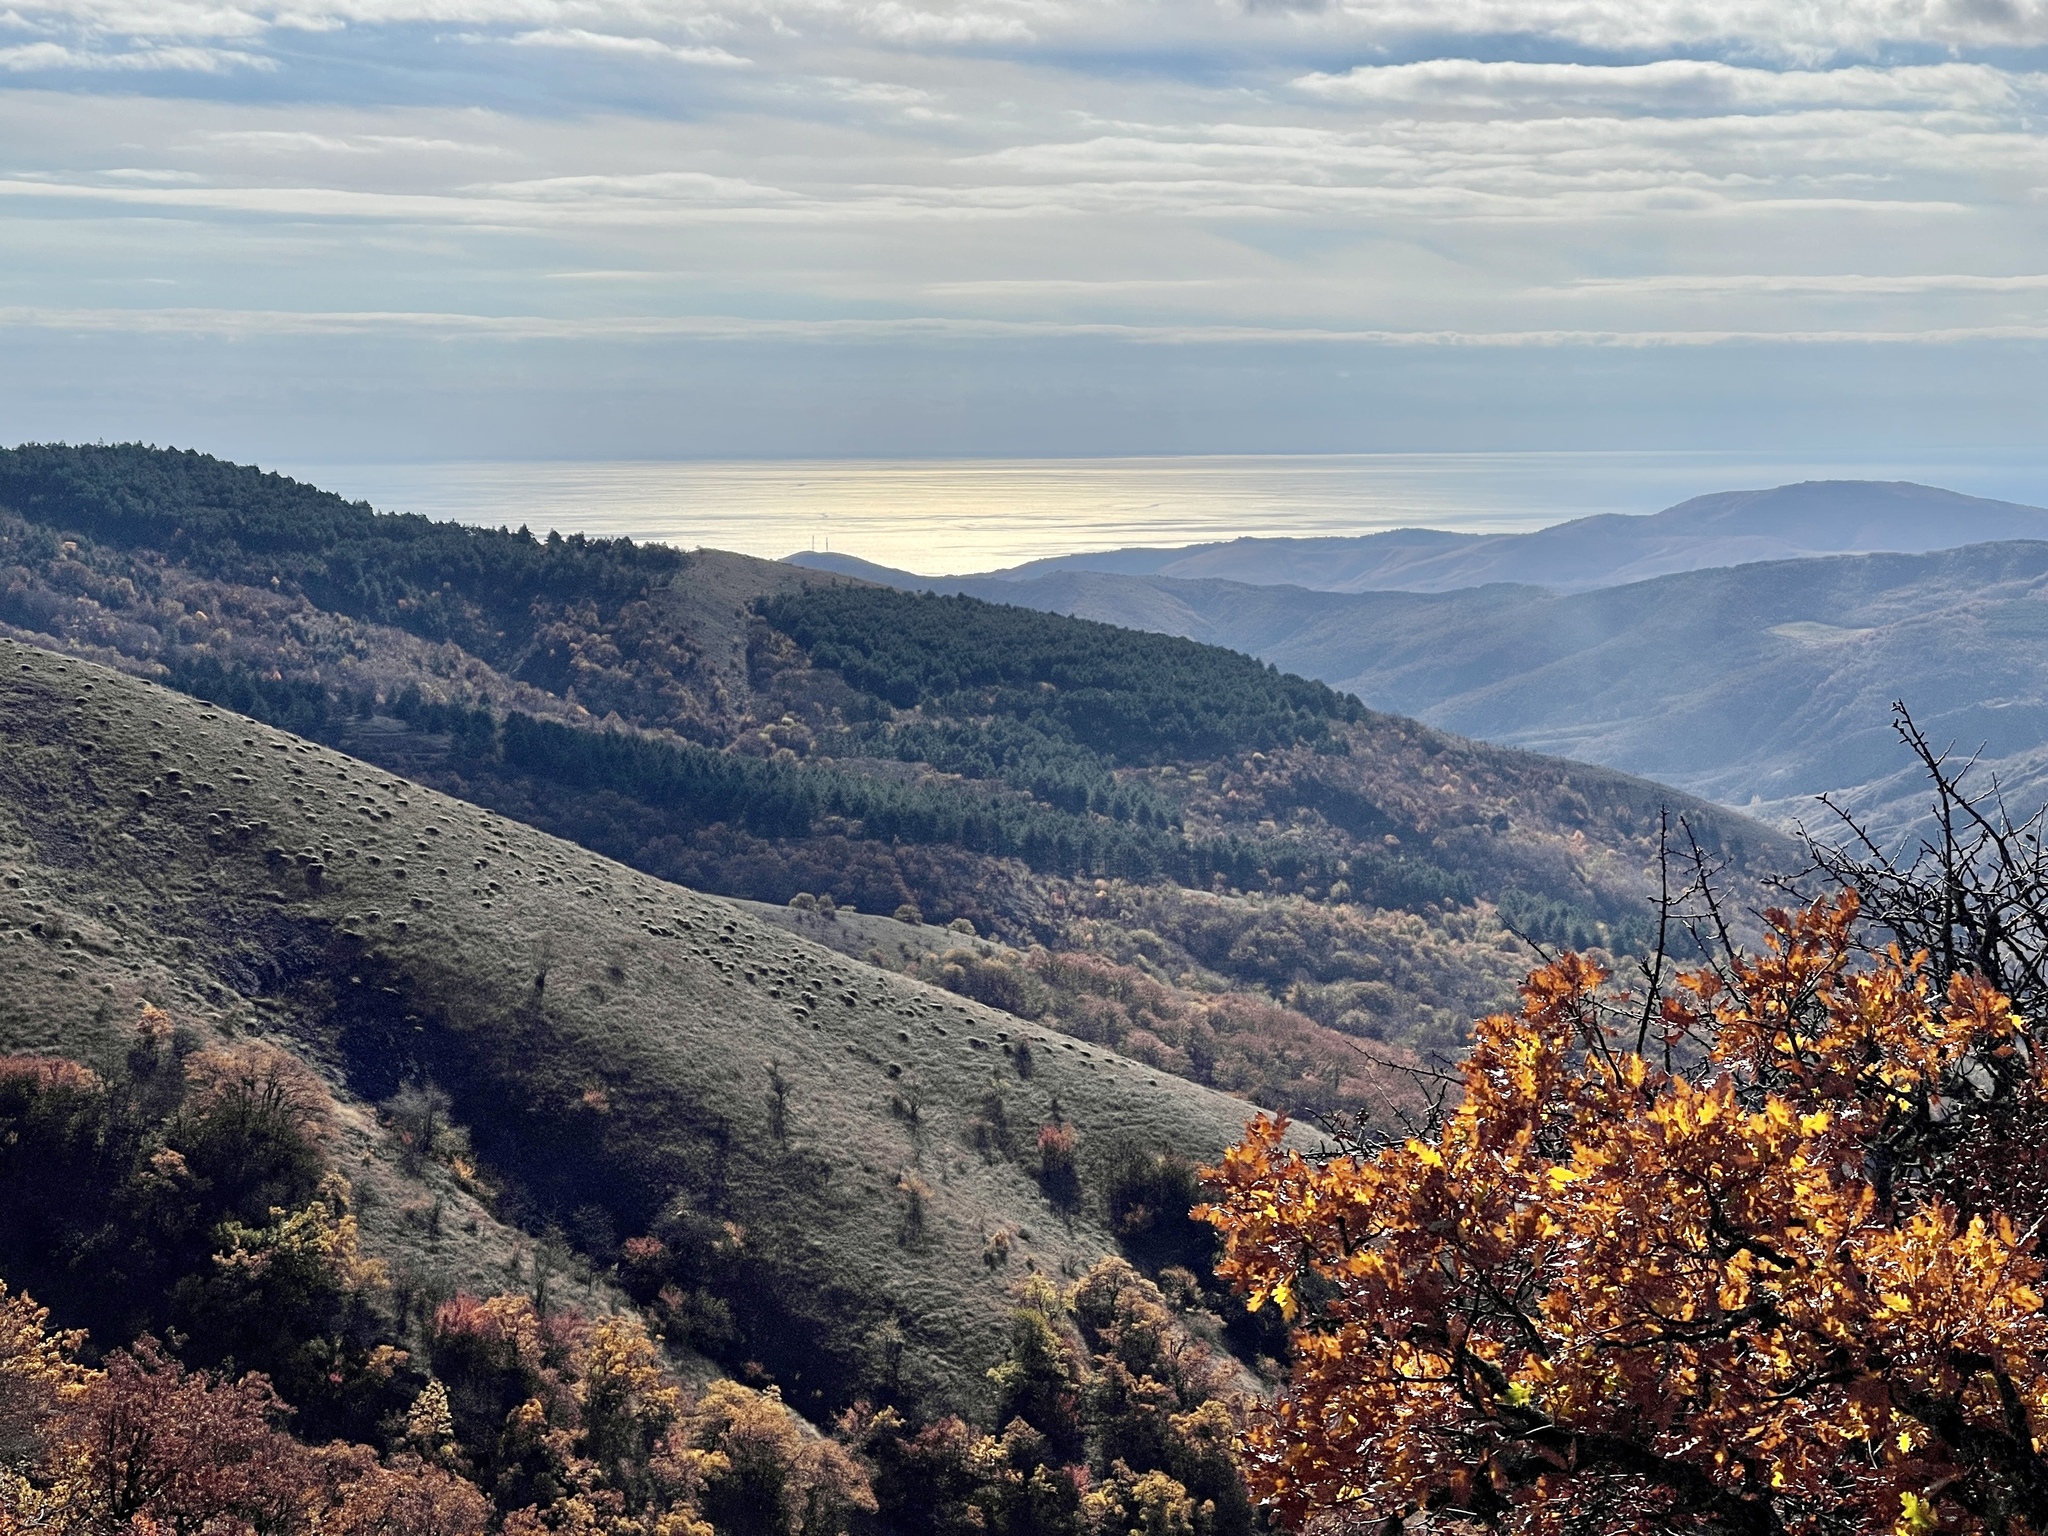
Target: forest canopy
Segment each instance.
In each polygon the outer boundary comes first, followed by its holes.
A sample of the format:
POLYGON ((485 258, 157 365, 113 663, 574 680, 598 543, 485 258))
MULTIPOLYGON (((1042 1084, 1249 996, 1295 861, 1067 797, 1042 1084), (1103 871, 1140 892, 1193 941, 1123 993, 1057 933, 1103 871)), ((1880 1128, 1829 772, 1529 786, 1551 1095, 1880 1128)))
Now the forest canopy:
POLYGON ((208 577, 299 591, 321 607, 397 627, 431 640, 452 640, 500 663, 515 657, 533 636, 536 603, 555 605, 591 600, 612 606, 638 595, 651 579, 679 570, 686 558, 667 546, 475 528, 410 514, 384 513, 290 478, 200 454, 127 445, 28 445, 0 451, 0 502, 31 520, 127 549, 152 548, 208 577))
POLYGON ((1025 721, 1126 764, 1145 764, 1322 743, 1334 745, 1331 723, 1358 720, 1365 711, 1356 699, 1235 652, 1189 641, 964 597, 906 593, 884 588, 836 586, 766 600, 759 611, 807 650, 814 665, 839 671, 851 685, 901 708, 924 707, 959 716, 996 716, 1025 721))

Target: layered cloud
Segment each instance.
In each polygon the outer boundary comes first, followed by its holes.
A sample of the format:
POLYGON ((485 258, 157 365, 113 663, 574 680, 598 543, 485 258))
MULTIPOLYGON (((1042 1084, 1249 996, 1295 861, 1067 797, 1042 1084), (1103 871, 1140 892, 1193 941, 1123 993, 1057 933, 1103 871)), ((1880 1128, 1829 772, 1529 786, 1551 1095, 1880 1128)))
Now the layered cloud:
POLYGON ((2042 92, 2042 76, 2010 72, 1984 64, 1954 63, 1884 68, 1852 65, 1822 70, 1761 68, 1713 60, 1671 59, 1630 65, 1482 60, 1447 57, 1394 65, 1363 65, 1341 74, 1313 73, 1294 81, 1300 91, 1333 102, 1406 110, 1565 114, 1591 110, 1665 115, 1711 113, 1766 114, 1823 109, 1996 112, 2042 92))
POLYGON ((653 338, 863 345, 1109 343, 1455 351, 1849 345, 2031 346, 2048 339, 2048 281, 2038 270, 2048 204, 2048 0, 1842 0, 1825 7, 1705 0, 1476 0, 1454 8, 1413 0, 1246 4, 1234 0, 749 0, 19 0, 0 14, 0 328, 175 337, 433 338, 442 365, 473 343, 635 344, 653 338))
POLYGON ((1938 49, 2035 47, 2048 44, 2048 0, 1837 0, 1823 7, 1755 0, 1468 0, 1453 8, 1430 0, 1300 0, 1293 4, 1200 0, 730 0, 291 0, 273 4, 164 0, 31 0, 13 13, 39 23, 135 37, 248 38, 271 31, 418 25, 453 25, 661 38, 675 29, 865 37, 913 45, 1017 44, 1057 49, 1137 42, 1162 48, 1235 39, 1278 47, 1325 44, 1397 47, 1460 37, 1519 38, 1611 53, 1718 51, 1758 59, 1834 58, 1907 45, 1938 49))
POLYGON ((155 45, 126 43, 113 46, 63 43, 45 40, 0 46, 0 72, 17 75, 50 72, 95 72, 176 71, 216 74, 235 69, 270 70, 276 67, 273 58, 244 50, 188 44, 155 45))
MULTIPOLYGON (((0 176, 0 196, 188 211, 529 227, 692 226, 706 221, 878 225, 1031 221, 1057 242, 1066 220, 1234 222, 1391 235, 1406 226, 1478 221, 1570 226, 1588 221, 1632 220, 1640 231, 1729 215, 1784 221, 1850 214, 1953 224, 1993 210, 2029 217, 2034 186, 2048 185, 2048 147, 2025 116, 2035 79, 1970 68, 1965 101, 1929 101, 1924 73, 1896 84, 1889 100, 1872 80, 1839 81, 1832 100, 1810 76, 1772 97, 1745 79, 1765 107, 1682 110, 1649 96, 1633 111, 1544 97, 1539 110, 1422 110, 1411 100, 1395 113, 1102 121, 1080 112, 1038 115, 995 144, 973 124, 965 93, 823 76, 750 88, 731 108, 751 120, 769 104, 797 117, 773 130, 779 142, 751 147, 721 125, 671 124, 628 149, 618 120, 525 146, 405 133, 329 133, 244 127, 202 135, 173 155, 189 183, 175 188, 135 186, 131 166, 0 176), (500 160, 565 159, 550 173, 476 180, 478 151, 500 160), (404 159, 406 186, 362 184, 369 158, 404 159), (900 121, 909 107, 950 125, 904 140, 900 121), (851 127, 848 116, 898 124, 885 146, 851 127), (675 158, 676 169, 617 165, 647 155, 675 158), (579 153, 608 162, 602 170, 573 168, 579 153)), ((1592 292, 1680 293, 1688 280, 1654 274, 1595 282, 1592 292)), ((742 61, 706 46, 684 63, 734 75, 742 61)), ((1600 86, 1644 92, 1640 79, 1600 86)))
POLYGON ((514 46, 566 49, 721 67, 746 67, 751 61, 716 46, 680 45, 652 37, 613 34, 576 27, 549 27, 514 33, 508 40, 514 46))

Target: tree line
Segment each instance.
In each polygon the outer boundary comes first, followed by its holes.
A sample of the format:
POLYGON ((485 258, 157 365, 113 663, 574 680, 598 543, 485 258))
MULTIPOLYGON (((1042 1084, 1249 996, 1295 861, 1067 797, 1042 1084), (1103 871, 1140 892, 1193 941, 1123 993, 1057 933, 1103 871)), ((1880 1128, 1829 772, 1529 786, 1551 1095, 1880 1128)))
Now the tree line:
POLYGON ((1146 827, 1177 829, 1183 824, 1179 804, 1146 780, 1119 780, 1104 755, 1042 728, 1038 720, 998 719, 971 721, 954 720, 865 723, 851 727, 831 743, 838 755, 872 755, 928 765, 943 773, 1005 783, 1049 805, 1074 814, 1089 813, 1146 827))
POLYGON ((302 593, 318 606, 438 641, 452 641, 500 666, 518 659, 534 638, 537 608, 588 601, 613 609, 684 566, 687 557, 665 546, 614 540, 469 527, 412 514, 389 514, 277 474, 191 452, 124 445, 31 445, 0 451, 0 502, 30 520, 126 549, 149 548, 208 577, 302 593))
MULTIPOLYGON (((838 767, 740 757, 684 742, 568 726, 513 711, 496 728, 497 763, 506 772, 574 791, 611 793, 661 814, 670 834, 725 822, 767 838, 802 839, 837 818, 866 840, 924 846, 949 846, 992 857, 1017 859, 1038 873, 1071 877, 1105 877, 1207 888, 1217 881, 1250 888, 1270 880, 1328 882, 1337 877, 1337 860, 1329 853, 1290 839, 1192 838, 1175 829, 1108 820, 1060 810, 1019 795, 993 795, 948 782, 907 784, 838 767)), ((1348 862, 1353 887, 1381 906, 1410 907, 1474 899, 1469 877, 1415 857, 1369 852, 1348 862)), ((479 711, 425 705, 417 717, 426 729, 448 729, 473 752, 486 742, 479 711)))
MULTIPOLYGON (((601 851, 645 868, 641 850, 649 843, 724 825, 770 841, 800 842, 826 827, 885 844, 956 848, 987 857, 1017 859, 1038 873, 1208 887, 1218 881, 1249 889, 1273 879, 1327 884, 1340 876, 1333 855, 1289 839, 1191 838, 1176 827, 1065 810, 1019 794, 995 794, 957 783, 906 784, 831 765, 742 757, 678 740, 566 725, 510 710, 501 719, 487 708, 427 701, 414 689, 383 705, 329 691, 315 683, 267 678, 213 657, 180 660, 165 680, 182 691, 321 741, 340 743, 351 720, 382 707, 423 733, 449 737, 449 761, 475 795, 494 778, 522 780, 547 795, 614 796, 636 810, 601 851)), ((1396 909, 1473 900, 1471 878, 1416 857, 1368 850, 1346 861, 1348 883, 1365 900, 1396 909)))

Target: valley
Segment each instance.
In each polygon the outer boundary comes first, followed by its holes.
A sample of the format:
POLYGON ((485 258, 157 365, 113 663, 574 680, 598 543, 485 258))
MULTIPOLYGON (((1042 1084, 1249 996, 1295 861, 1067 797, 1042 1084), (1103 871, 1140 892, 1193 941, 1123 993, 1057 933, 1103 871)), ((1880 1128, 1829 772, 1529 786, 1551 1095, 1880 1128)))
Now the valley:
MULTIPOLYGON (((395 518, 203 457, 105 450, 0 463, 0 603, 4 633, 166 682, 377 761, 672 881, 782 906, 803 893, 883 916, 905 909, 940 928, 959 919, 1024 951, 1087 952, 1109 968, 1054 1008, 1116 1045, 1133 1036, 1159 1063, 1297 1110, 1360 1103, 1359 1048, 1454 1052, 1469 1018, 1509 998, 1526 955, 1499 919, 1546 943, 1641 944, 1662 807, 1750 876, 1797 861, 1770 833, 1654 785, 1435 732, 1218 650, 962 601, 941 603, 733 555, 538 539, 395 518), (1164 986, 1176 1000, 1155 1027, 1103 992, 1164 986)), ((1037 1007, 1045 992, 987 982, 1037 1007)))

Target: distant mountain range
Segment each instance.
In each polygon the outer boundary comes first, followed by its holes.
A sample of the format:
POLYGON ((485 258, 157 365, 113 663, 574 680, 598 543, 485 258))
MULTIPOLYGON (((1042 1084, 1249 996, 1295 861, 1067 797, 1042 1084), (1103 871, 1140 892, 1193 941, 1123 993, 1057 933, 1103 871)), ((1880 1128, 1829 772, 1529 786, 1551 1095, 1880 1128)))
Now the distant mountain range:
MULTIPOLYGON (((1028 582, 1075 572, 1288 585, 1331 592, 1393 591, 1442 592, 1501 582, 1529 583, 1559 592, 1574 592, 1692 570, 1843 553, 1923 552, 1981 542, 2048 538, 2048 510, 1901 482, 1826 481, 1700 496, 1648 517, 1610 514, 1580 518, 1525 534, 1478 535, 1408 528, 1350 538, 1251 538, 1166 549, 1128 549, 1054 557, 972 577, 919 582, 933 589, 990 593, 975 582, 1028 582)), ((807 553, 790 557, 793 564, 902 585, 901 574, 841 555, 807 553)))
MULTIPOLYGON (((2028 810, 2048 796, 2048 512, 1909 485, 1835 482, 1700 498, 1649 518, 1590 518, 1514 539, 1464 540, 1445 552, 1435 571, 1516 571, 1526 585, 1487 580, 1452 590, 1330 590, 1359 576, 1329 558, 1322 587, 1090 570, 1082 563, 1039 562, 1037 573, 930 581, 869 566, 859 574, 901 586, 948 590, 1227 645, 1463 735, 1589 761, 1658 779, 1778 822, 1826 823, 1814 796, 1829 792, 1894 834, 1919 817, 1925 790, 1889 731, 1890 704, 1902 700, 1936 739, 1972 755, 2028 810), (1613 572, 1773 545, 1802 558, 1751 561, 1615 583, 1613 572), (1572 547, 1583 549, 1576 579, 1536 584, 1535 572, 1564 570, 1572 547), (1888 544, 1908 553, 1830 554, 1825 550, 1888 544)), ((1367 546, 1371 541, 1256 541, 1249 566, 1263 573, 1317 545, 1367 546)), ((1166 563, 1176 572, 1220 563, 1225 544, 1166 563)), ((1404 534, 1375 546, 1390 562, 1404 534)))

